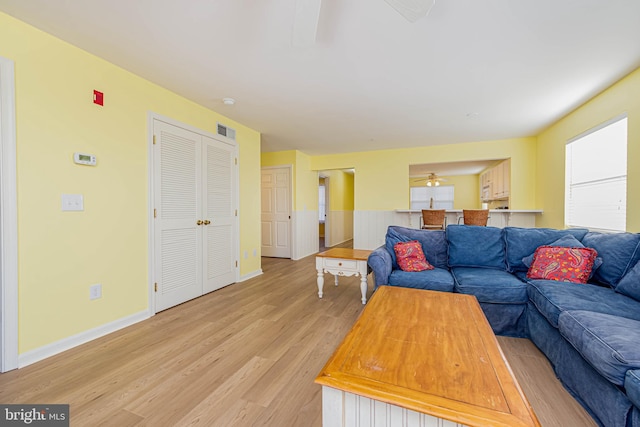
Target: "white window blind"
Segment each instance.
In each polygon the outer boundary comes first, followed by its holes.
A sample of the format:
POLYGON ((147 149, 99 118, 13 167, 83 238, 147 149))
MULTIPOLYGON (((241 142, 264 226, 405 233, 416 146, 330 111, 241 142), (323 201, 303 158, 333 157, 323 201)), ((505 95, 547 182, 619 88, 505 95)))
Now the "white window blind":
POLYGON ((454 185, 445 186, 441 185, 436 187, 410 187, 410 209, 415 210, 430 209, 431 202, 431 198, 433 198, 433 209, 453 209, 454 201, 454 185))
POLYGON ((566 147, 565 223, 569 226, 611 231, 626 231, 627 155, 627 119, 625 115, 612 120, 570 141, 566 147))

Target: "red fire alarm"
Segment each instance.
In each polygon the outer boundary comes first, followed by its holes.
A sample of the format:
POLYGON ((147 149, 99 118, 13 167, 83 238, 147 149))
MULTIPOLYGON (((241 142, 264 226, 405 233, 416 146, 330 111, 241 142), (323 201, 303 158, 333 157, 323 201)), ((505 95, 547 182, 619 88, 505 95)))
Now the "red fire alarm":
POLYGON ((102 92, 95 90, 93 92, 93 100, 94 104, 96 104, 102 106, 104 105, 104 96, 102 92))

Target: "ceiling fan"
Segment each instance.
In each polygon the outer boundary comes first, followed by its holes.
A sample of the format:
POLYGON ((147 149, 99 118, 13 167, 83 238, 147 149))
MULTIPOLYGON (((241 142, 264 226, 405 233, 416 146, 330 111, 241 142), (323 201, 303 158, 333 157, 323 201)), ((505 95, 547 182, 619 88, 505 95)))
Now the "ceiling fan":
MULTIPOLYGON (((292 37, 292 45, 299 47, 305 47, 313 45, 316 40, 316 36, 322 0, 296 0, 295 7, 292 37)), ((435 4, 435 0, 383 0, 410 22, 415 22, 421 18, 427 16, 435 4)))
POLYGON ((427 187, 435 187, 440 186, 442 181, 443 182, 447 180, 442 178, 437 175, 438 174, 432 173, 428 173, 427 177, 417 180, 418 181, 424 180, 427 187))

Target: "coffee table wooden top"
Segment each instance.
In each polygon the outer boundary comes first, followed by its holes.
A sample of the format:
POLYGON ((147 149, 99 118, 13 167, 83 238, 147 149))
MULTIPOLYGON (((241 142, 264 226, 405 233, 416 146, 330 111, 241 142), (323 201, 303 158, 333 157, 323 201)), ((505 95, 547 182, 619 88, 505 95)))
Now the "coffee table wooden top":
POLYGON ((326 251, 318 253, 316 256, 318 257, 333 258, 345 259, 358 260, 367 260, 372 251, 370 250, 355 249, 343 248, 333 248, 326 251))
POLYGON ((352 328, 316 379, 316 383, 470 426, 540 426, 539 422, 517 382, 475 297, 468 295, 384 286, 377 290, 352 328))

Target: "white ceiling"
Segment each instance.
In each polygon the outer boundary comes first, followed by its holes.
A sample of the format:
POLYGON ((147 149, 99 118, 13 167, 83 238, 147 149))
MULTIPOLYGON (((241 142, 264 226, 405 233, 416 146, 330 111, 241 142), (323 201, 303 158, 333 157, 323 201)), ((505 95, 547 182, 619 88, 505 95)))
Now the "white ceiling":
POLYGON ((411 24, 383 0, 322 0, 316 42, 306 47, 293 47, 292 34, 296 1, 185 0, 177 1, 137 0, 0 0, 1 10, 239 122, 262 132, 262 151, 298 149, 311 155, 501 139, 534 135, 640 65, 640 0, 438 0, 428 16, 411 24), (235 106, 224 106, 222 97, 236 98, 235 106))

